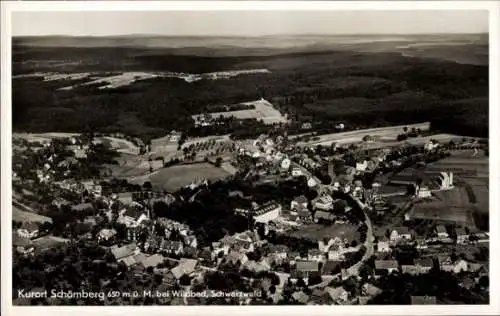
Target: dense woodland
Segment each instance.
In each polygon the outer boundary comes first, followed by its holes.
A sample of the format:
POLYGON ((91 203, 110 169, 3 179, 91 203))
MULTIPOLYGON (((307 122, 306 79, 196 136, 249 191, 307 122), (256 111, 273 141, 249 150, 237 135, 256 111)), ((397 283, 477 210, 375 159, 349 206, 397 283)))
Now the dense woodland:
POLYGON ((55 81, 45 82, 36 78, 13 79, 13 129, 35 132, 57 131, 78 132, 89 130, 108 132, 119 131, 144 138, 161 136, 173 129, 184 131, 191 135, 203 135, 213 133, 230 133, 244 137, 271 129, 256 121, 242 124, 233 120, 212 129, 194 129, 191 115, 220 109, 221 106, 264 98, 268 99, 293 121, 292 128, 298 129, 302 122, 312 122, 312 128, 320 132, 332 132, 335 124, 341 121, 352 128, 411 123, 432 120, 434 128, 447 132, 466 133, 477 136, 488 136, 488 67, 460 64, 442 60, 408 58, 392 53, 320 52, 258 57, 204 57, 171 55, 163 54, 161 49, 89 48, 27 48, 13 45, 13 74, 47 71, 57 72, 118 71, 174 71, 194 73, 228 70, 265 68, 271 70, 269 74, 243 75, 229 79, 205 80, 190 83, 174 78, 151 79, 138 82, 130 86, 109 90, 88 86, 66 91, 56 89, 76 83, 69 81, 55 81), (38 62, 23 62, 34 59, 38 62))

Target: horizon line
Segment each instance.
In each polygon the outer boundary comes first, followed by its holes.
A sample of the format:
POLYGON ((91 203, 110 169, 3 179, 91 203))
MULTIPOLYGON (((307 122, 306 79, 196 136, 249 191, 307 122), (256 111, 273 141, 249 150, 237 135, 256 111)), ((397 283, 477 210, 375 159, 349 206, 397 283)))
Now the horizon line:
POLYGON ((235 37, 247 37, 252 38, 286 36, 387 36, 434 35, 489 35, 489 32, 461 32, 453 33, 449 32, 445 33, 438 33, 435 32, 431 33, 334 33, 293 33, 252 35, 232 34, 220 35, 212 34, 208 35, 198 34, 174 35, 151 33, 139 33, 117 34, 101 34, 97 35, 81 34, 77 35, 71 34, 50 34, 28 35, 11 35, 12 38, 19 37, 70 37, 74 38, 91 37, 134 37, 228 37, 226 38, 235 37))

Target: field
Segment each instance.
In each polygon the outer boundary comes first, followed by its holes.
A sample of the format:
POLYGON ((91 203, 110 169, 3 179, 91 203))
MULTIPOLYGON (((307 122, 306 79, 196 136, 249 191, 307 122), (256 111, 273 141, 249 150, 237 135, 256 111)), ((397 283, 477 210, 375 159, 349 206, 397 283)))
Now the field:
POLYGON ((475 206, 475 210, 476 210, 482 213, 489 213, 489 158, 485 156, 483 152, 479 152, 477 155, 473 156, 473 152, 469 150, 454 151, 451 157, 441 160, 430 166, 439 168, 443 171, 447 169, 453 170, 454 169, 473 170, 477 173, 474 176, 462 175, 458 172, 454 173, 456 183, 465 187, 467 196, 468 195, 472 194, 471 201, 475 206))
POLYGON ((429 121, 424 123, 396 126, 386 127, 366 129, 361 130, 337 133, 324 135, 320 135, 318 140, 307 142, 299 142, 298 145, 329 145, 333 143, 346 144, 358 142, 361 142, 363 138, 368 135, 373 136, 377 136, 389 138, 396 139, 397 135, 402 134, 404 127, 413 128, 419 128, 423 131, 429 130, 430 126, 429 121))
POLYGON ((313 224, 309 224, 300 226, 297 231, 293 231, 290 236, 307 239, 314 241, 322 240, 324 238, 333 238, 337 237, 342 238, 346 238, 349 240, 355 240, 359 241, 360 237, 356 227, 351 225, 345 224, 340 224, 336 223, 332 225, 313 224))
MULTIPOLYGON (((254 119, 261 120, 267 124, 282 123, 286 123, 287 121, 281 114, 279 111, 274 108, 272 104, 264 100, 260 100, 252 102, 246 102, 242 104, 249 105, 253 105, 255 109, 221 112, 207 113, 212 119, 216 119, 220 117, 234 117, 237 119, 254 119)), ((197 121, 205 114, 198 114, 196 115, 192 115, 193 120, 197 121)))
POLYGON ((145 181, 151 181, 152 185, 155 187, 169 191, 174 191, 193 182, 203 181, 205 179, 214 181, 230 176, 224 169, 216 167, 207 163, 201 163, 199 164, 195 164, 175 166, 167 168, 161 169, 147 176, 138 178, 130 182, 141 184, 145 181))
POLYGON ((48 217, 44 216, 31 212, 24 211, 13 205, 12 208, 12 219, 13 221, 26 222, 41 222, 39 223, 48 222, 52 222, 52 219, 48 217))

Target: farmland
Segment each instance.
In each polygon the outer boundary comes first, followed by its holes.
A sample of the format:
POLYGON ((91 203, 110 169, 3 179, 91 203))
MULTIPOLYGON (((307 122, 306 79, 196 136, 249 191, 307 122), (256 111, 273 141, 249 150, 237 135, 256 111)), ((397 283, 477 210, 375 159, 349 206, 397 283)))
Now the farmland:
POLYGON ((368 135, 373 136, 387 137, 395 140, 397 136, 402 133, 404 128, 406 127, 409 129, 413 128, 418 129, 418 128, 424 131, 429 130, 430 126, 430 122, 424 122, 424 123, 396 126, 376 128, 367 129, 345 132, 322 135, 320 135, 318 140, 307 142, 299 142, 299 145, 329 145, 333 143, 339 143, 346 144, 358 142, 361 142, 363 138, 368 135))
MULTIPOLYGON (((213 119, 221 117, 234 117, 237 119, 254 119, 261 120, 267 124, 282 123, 286 123, 287 121, 281 114, 281 113, 272 106, 272 104, 267 101, 263 100, 257 100, 259 101, 241 103, 247 105, 253 105, 254 109, 231 111, 223 112, 207 113, 213 119)), ((205 116, 205 114, 198 114, 196 115, 192 115, 193 120, 197 121, 201 118, 205 116)))
POLYGON ((207 163, 202 163, 198 164, 194 164, 175 166, 167 168, 161 169, 146 176, 145 176, 131 180, 131 182, 136 182, 141 185, 145 181, 150 181, 154 187, 167 190, 168 191, 174 191, 193 182, 203 181, 205 179, 213 181, 227 177, 229 174, 224 169, 216 167, 207 163))
POLYGON ((52 222, 52 219, 48 217, 44 216, 31 212, 21 210, 19 207, 13 205, 12 208, 12 219, 13 221, 26 222, 41 222, 39 223, 48 222, 52 222))

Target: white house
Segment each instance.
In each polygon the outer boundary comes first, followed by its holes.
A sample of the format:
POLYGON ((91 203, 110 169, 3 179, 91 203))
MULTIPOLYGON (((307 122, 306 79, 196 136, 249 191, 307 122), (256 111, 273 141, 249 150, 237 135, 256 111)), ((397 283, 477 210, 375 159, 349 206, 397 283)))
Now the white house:
POLYGON ((21 226, 17 231, 18 236, 20 237, 29 238, 29 239, 37 237, 39 233, 39 227, 36 223, 32 222, 24 222, 21 226))
POLYGON ((292 210, 297 209, 307 209, 308 203, 308 199, 303 195, 302 195, 293 199, 291 203, 291 208, 292 210))
POLYGON ((411 234, 408 228, 406 227, 397 227, 393 229, 390 235, 390 241, 392 242, 396 242, 402 240, 411 240, 411 234))
POLYGON ((279 204, 270 202, 264 205, 253 210, 253 217, 256 222, 261 223, 267 223, 271 221, 275 220, 280 216, 282 208, 279 204))

